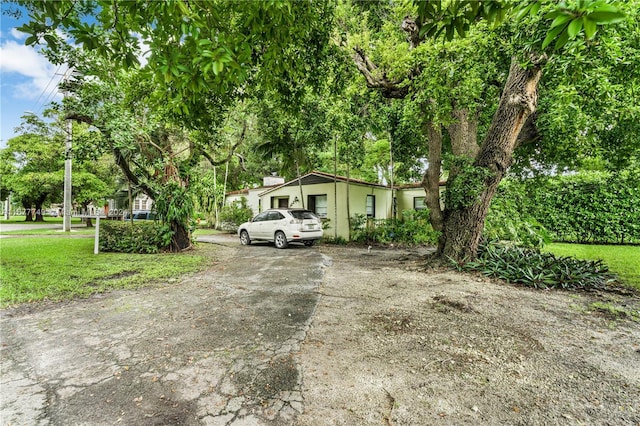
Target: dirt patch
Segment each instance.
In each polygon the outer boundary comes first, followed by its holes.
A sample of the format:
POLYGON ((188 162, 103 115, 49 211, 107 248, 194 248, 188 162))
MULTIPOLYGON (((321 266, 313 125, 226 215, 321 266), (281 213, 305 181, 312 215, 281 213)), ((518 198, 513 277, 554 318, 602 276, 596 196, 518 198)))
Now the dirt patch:
POLYGON ((304 346, 297 358, 302 367, 305 410, 296 423, 306 425, 351 425, 356 424, 399 425, 464 424, 597 424, 640 425, 640 324, 628 315, 604 314, 598 306, 622 306, 625 312, 639 313, 640 299, 637 295, 610 295, 536 290, 504 284, 479 277, 443 271, 424 271, 425 251, 365 249, 321 246, 321 251, 334 260, 320 289, 321 298, 304 346))

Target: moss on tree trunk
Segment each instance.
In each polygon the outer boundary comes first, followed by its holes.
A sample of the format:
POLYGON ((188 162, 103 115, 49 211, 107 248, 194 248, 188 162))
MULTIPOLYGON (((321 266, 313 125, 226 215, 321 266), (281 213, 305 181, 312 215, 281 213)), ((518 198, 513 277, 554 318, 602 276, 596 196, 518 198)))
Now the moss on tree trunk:
MULTIPOLYGON (((528 69, 522 68, 514 57, 511 64, 509 75, 497 109, 487 134, 473 163, 473 169, 483 171, 476 176, 483 176, 482 189, 478 194, 474 194, 474 199, 470 202, 446 208, 444 214, 444 228, 438 251, 444 256, 460 262, 476 259, 487 212, 498 185, 512 164, 513 152, 518 142, 518 136, 530 116, 535 112, 537 103, 537 88, 541 73, 541 67, 536 65, 528 69)), ((465 177, 462 175, 472 173, 468 170, 462 170, 456 178, 465 177)), ((471 177, 468 181, 472 182, 475 177, 471 177)))

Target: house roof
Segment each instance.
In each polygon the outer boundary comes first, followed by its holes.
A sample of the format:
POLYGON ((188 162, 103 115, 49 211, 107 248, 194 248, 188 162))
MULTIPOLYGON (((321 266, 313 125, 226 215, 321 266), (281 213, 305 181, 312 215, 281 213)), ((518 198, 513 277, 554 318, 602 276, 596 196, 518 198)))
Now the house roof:
MULTIPOLYGON (((396 186, 395 189, 407 189, 422 188, 422 183, 410 183, 408 184, 404 184, 396 186)), ((441 180, 443 181, 439 181, 439 186, 446 186, 446 180, 441 180)))
POLYGON ((236 190, 225 193, 225 196, 238 195, 245 195, 249 194, 250 191, 256 191, 267 190, 279 185, 269 185, 267 186, 263 186, 252 188, 246 188, 238 190, 236 190))
POLYGON ((225 195, 227 196, 234 195, 248 194, 249 193, 249 189, 247 188, 244 189, 227 192, 225 195))
POLYGON ((305 175, 282 184, 269 189, 258 195, 261 196, 278 189, 289 186, 295 186, 299 185, 298 180, 301 185, 307 185, 329 183, 335 182, 333 181, 364 185, 374 187, 387 188, 387 186, 375 183, 372 183, 361 180, 349 178, 317 171, 313 171, 305 175))
MULTIPOLYGON (((346 177, 317 171, 313 171, 299 178, 302 185, 309 185, 327 183, 333 183, 334 181, 383 188, 389 188, 389 186, 346 177)), ((298 186, 298 178, 294 179, 279 185, 265 186, 254 188, 248 188, 226 193, 227 196, 234 195, 248 194, 250 190, 265 190, 257 195, 261 196, 278 189, 289 186, 298 186)), ((404 189, 421 188, 421 183, 412 183, 395 186, 396 189, 404 189)), ((446 181, 440 181, 439 186, 446 186, 446 181)))

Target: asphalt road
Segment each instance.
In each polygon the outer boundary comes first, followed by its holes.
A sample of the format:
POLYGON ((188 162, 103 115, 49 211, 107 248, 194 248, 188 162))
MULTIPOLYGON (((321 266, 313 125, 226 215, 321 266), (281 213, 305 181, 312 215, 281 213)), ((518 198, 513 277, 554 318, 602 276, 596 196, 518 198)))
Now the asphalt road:
POLYGON ((317 289, 322 279, 326 260, 315 248, 293 245, 285 251, 266 245, 240 246, 234 237, 220 247, 220 254, 225 260, 213 268, 180 281, 142 290, 116 292, 84 300, 0 311, 0 425, 112 425, 224 425, 293 424, 303 409, 301 372, 293 357, 304 339, 318 301, 317 289))
MULTIPOLYGON (((59 229, 62 233, 63 225, 60 223, 39 223, 35 224, 13 223, 0 223, 0 232, 16 231, 20 231, 36 229, 59 229)), ((86 228, 86 224, 72 224, 72 228, 86 228)))

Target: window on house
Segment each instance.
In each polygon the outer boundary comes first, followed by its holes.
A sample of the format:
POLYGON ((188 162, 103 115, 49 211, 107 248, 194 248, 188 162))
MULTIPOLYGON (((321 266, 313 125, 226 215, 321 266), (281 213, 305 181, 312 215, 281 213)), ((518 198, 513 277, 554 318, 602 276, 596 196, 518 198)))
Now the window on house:
POLYGON ((375 216, 375 196, 373 195, 367 195, 366 202, 366 214, 368 218, 374 218, 375 216))
POLYGON ((325 194, 323 195, 309 195, 308 197, 307 208, 321 218, 326 218, 328 210, 327 207, 327 195, 325 194))
POLYGON ((413 208, 416 210, 420 210, 427 209, 427 207, 425 203, 425 197, 414 197, 413 202, 413 208))

